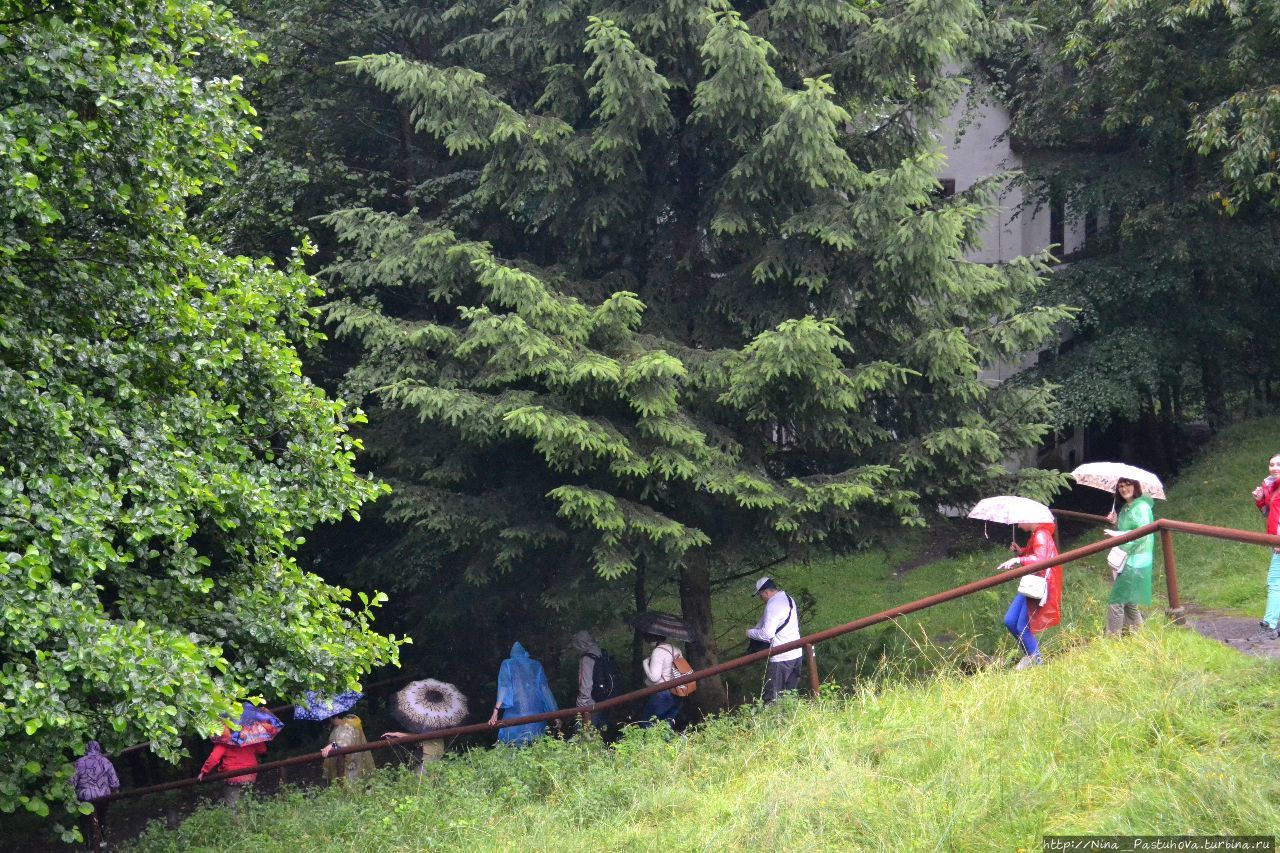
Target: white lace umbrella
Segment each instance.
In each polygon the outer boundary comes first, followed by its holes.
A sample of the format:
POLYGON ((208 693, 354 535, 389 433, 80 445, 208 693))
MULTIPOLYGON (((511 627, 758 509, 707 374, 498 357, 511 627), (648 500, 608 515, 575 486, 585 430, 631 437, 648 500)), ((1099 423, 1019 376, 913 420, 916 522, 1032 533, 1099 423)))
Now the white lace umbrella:
POLYGON ((1081 465, 1071 472, 1071 476, 1082 485, 1113 493, 1120 479, 1133 480, 1141 485, 1143 494, 1158 499, 1166 499, 1163 485, 1156 475, 1138 467, 1122 463, 1110 462, 1095 462, 1081 465))
POLYGON ((419 733, 456 726, 467 717, 468 707, 466 698, 456 686, 433 679, 425 679, 411 682, 397 693, 391 711, 396 720, 410 730, 419 733))
POLYGON ((968 514, 969 518, 1005 524, 1015 524, 1030 523, 1035 524, 1054 523, 1054 517, 1047 506, 1034 500, 1018 496, 1003 495, 986 498, 978 502, 968 514))

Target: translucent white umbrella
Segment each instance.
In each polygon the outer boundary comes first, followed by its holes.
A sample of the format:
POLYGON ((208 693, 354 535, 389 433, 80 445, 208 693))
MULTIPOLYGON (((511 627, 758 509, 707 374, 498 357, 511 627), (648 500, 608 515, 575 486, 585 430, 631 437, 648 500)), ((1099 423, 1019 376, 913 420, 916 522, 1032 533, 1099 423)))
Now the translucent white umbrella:
POLYGON ((968 514, 969 518, 1012 525, 1026 523, 1038 524, 1045 523, 1054 524, 1054 517, 1047 506, 1035 500, 1018 496, 1003 495, 986 498, 978 502, 968 514))
POLYGON ((1132 465, 1114 462, 1094 462, 1081 465, 1071 472, 1071 476, 1082 485, 1114 493, 1119 479, 1133 480, 1141 485, 1143 494, 1158 499, 1165 499, 1166 495, 1161 481, 1155 474, 1132 465))

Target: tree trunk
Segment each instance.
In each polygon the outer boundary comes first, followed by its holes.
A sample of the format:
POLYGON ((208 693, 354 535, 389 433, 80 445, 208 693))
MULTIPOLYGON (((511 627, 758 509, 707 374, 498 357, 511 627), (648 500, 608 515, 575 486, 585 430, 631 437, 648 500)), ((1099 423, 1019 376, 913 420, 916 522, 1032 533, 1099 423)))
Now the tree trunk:
MULTIPOLYGON (((636 562, 636 568, 633 586, 633 597, 636 614, 640 614, 648 609, 648 603, 645 579, 645 564, 642 555, 636 562)), ((633 633, 631 656, 631 670, 633 683, 643 685, 644 679, 643 662, 645 658, 644 639, 638 631, 633 633)))
POLYGON ((1164 434, 1161 430, 1159 417, 1156 411, 1156 397, 1150 394, 1144 394, 1138 416, 1138 421, 1143 447, 1143 453, 1151 463, 1151 468, 1156 471, 1163 477, 1169 476, 1169 454, 1164 442, 1164 434))
MULTIPOLYGON (((703 560, 694 560, 680 569, 679 588, 683 620, 695 631, 698 641, 688 646, 687 656, 694 669, 701 669, 719 663, 719 651, 715 636, 711 602, 711 589, 709 569, 703 560)), ((725 709, 728 701, 726 685, 720 676, 698 681, 697 691, 692 696, 692 709, 703 715, 725 709)))
POLYGON ((1211 429, 1214 433, 1225 424, 1226 418, 1225 392, 1223 388, 1221 364, 1216 354, 1202 352, 1200 361, 1202 390, 1204 399, 1206 418, 1211 429))
POLYGON ((1182 450, 1178 427, 1175 417, 1173 397, 1173 391, 1170 384, 1166 382, 1162 382, 1159 387, 1159 417, 1160 429, 1168 454, 1170 465, 1169 474, 1177 474, 1179 470, 1182 450))

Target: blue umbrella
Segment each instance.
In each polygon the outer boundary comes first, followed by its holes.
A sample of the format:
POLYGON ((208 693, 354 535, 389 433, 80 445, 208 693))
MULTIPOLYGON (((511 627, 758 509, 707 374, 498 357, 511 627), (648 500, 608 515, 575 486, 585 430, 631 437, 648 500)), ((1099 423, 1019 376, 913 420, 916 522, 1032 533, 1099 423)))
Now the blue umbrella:
POLYGON ((305 691, 304 696, 304 703, 294 706, 294 720, 304 720, 321 721, 345 712, 351 709, 364 695, 358 691, 347 691, 335 696, 329 696, 313 691, 305 691))

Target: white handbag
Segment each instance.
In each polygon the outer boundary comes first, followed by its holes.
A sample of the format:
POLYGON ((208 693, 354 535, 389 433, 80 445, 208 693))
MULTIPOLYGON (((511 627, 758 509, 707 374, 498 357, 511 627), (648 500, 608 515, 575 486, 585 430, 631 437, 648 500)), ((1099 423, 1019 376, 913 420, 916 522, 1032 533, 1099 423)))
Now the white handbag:
POLYGON ((1048 594, 1048 586, 1046 578, 1036 574, 1030 574, 1020 577, 1018 586, 1017 593, 1026 597, 1035 599, 1043 603, 1048 594))
POLYGON ((1117 576, 1123 571, 1128 555, 1123 548, 1116 546, 1108 551, 1107 561, 1112 571, 1113 578, 1117 576))

